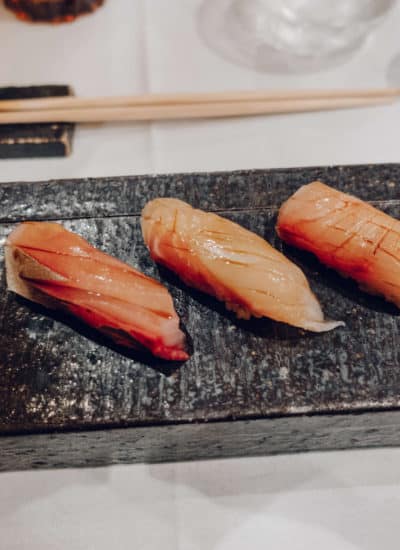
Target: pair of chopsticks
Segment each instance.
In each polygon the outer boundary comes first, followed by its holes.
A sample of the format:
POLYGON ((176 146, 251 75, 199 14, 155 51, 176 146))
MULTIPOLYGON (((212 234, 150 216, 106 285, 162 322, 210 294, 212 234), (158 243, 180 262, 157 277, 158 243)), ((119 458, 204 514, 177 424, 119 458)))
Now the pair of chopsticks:
POLYGON ((71 96, 16 100, 0 100, 0 124, 71 122, 145 121, 248 116, 255 115, 269 115, 290 113, 344 109, 386 104, 394 101, 400 97, 400 88, 388 88, 384 89, 299 91, 252 91, 219 93, 167 94, 115 97, 82 98, 71 96))

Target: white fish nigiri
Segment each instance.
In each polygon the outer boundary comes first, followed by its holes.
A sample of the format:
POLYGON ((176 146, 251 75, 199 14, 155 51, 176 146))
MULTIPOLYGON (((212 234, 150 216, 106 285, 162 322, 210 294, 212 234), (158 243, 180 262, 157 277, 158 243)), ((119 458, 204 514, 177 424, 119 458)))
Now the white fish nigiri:
POLYGON ((182 201, 171 198, 159 198, 148 203, 143 210, 141 221, 144 239, 154 260, 174 271, 188 285, 212 295, 225 303, 227 308, 235 312, 239 318, 266 317, 312 331, 319 332, 331 330, 344 323, 325 320, 319 303, 309 286, 306 278, 300 269, 260 237, 235 223, 217 215, 196 209, 182 201))

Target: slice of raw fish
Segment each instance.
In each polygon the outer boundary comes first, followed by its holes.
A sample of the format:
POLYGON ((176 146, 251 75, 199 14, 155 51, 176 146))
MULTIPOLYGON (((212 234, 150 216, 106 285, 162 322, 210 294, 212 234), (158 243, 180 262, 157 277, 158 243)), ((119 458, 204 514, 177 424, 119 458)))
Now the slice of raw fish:
POLYGON ((287 243, 314 253, 322 263, 357 281, 361 288, 373 294, 379 294, 400 307, 400 221, 395 219, 363 201, 316 181, 302 187, 283 204, 280 210, 277 225, 278 234, 287 243))
POLYGON ((163 285, 124 263, 96 249, 79 236, 67 230, 57 223, 41 222, 27 222, 21 224, 9 235, 5 245, 5 254, 8 289, 52 309, 62 309, 75 315, 91 326, 106 334, 119 344, 136 348, 138 343, 149 349, 154 355, 171 360, 184 360, 188 358, 185 348, 185 336, 179 328, 179 319, 175 311, 171 296, 163 285))
POLYGON ((343 323, 325 320, 319 304, 301 270, 262 238, 235 223, 217 215, 198 210, 179 200, 171 198, 159 198, 148 203, 143 210, 141 222, 144 239, 154 260, 164 265, 178 274, 186 284, 212 295, 225 303, 227 308, 236 312, 238 317, 247 319, 251 316, 260 317, 266 316, 275 320, 313 331, 320 332, 330 330, 343 323))

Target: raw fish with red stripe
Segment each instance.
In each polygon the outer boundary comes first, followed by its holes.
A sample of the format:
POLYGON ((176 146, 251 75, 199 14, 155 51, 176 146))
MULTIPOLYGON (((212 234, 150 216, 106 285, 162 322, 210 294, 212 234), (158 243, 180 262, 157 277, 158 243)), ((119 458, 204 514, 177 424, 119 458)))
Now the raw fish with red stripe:
POLYGON ((81 237, 67 230, 59 224, 47 222, 26 222, 19 225, 8 237, 5 248, 7 283, 9 289, 33 301, 53 309, 62 309, 77 316, 87 324, 111 337, 116 343, 130 347, 143 346, 159 357, 170 360, 186 360, 188 355, 185 349, 185 337, 179 326, 179 319, 168 291, 163 285, 128 265, 96 249, 81 237))

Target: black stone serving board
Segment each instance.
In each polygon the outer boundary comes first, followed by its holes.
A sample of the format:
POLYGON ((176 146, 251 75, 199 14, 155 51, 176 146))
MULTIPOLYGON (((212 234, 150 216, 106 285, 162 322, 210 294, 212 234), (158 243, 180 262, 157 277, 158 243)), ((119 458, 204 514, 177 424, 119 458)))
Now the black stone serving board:
MULTIPOLYGON (((0 125, 0 159, 17 158, 50 157, 61 157, 69 155, 72 149, 72 144, 75 125, 71 123, 60 122, 58 123, 50 123, 14 124, 0 125)), ((23 99, 66 96, 72 94, 71 87, 64 85, 45 85, 43 86, 29 86, 19 87, 13 86, 0 88, 0 100, 23 99)))
POLYGON ((57 220, 86 238, 93 244, 161 280, 171 290, 178 312, 191 338, 194 352, 190 360, 180 366, 121 352, 84 327, 54 313, 50 313, 6 291, 2 247, 0 255, 0 470, 109 464, 119 462, 177 460, 379 445, 397 445, 400 441, 400 375, 399 338, 400 318, 395 307, 358 290, 355 284, 324 268, 311 256, 283 246, 273 230, 278 206, 302 184, 318 179, 371 202, 395 217, 400 217, 400 165, 379 165, 151 176, 0 184, 0 239, 2 243, 17 222, 24 220, 57 220), (347 326, 325 334, 312 334, 268 320, 238 321, 213 299, 183 286, 174 276, 153 264, 141 238, 139 214, 146 201, 158 196, 177 196, 197 207, 216 212, 238 222, 261 235, 284 252, 303 268, 328 317, 345 321, 347 326))

